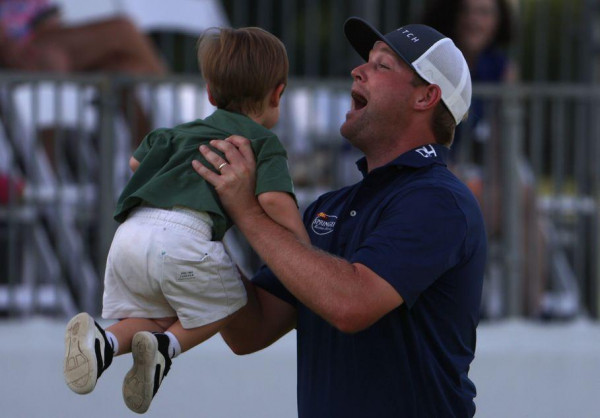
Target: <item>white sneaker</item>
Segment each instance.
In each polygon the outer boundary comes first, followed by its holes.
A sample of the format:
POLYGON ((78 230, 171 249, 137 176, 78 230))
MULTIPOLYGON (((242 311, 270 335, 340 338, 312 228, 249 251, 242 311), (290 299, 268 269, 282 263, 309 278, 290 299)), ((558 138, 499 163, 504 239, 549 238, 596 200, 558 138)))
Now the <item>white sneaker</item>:
POLYGON ((71 319, 66 326, 64 367, 63 371, 66 383, 70 389, 79 394, 85 394, 91 392, 94 388, 98 379, 104 370, 111 364, 113 356, 113 350, 107 339, 104 331, 88 313, 80 313, 71 319))
POLYGON ((143 331, 135 334, 132 343, 132 352, 134 363, 132 367, 126 375, 123 384, 123 398, 128 408, 137 413, 143 413, 147 411, 154 396, 157 392, 163 379, 167 374, 170 368, 172 362, 168 354, 169 337, 165 334, 143 331))

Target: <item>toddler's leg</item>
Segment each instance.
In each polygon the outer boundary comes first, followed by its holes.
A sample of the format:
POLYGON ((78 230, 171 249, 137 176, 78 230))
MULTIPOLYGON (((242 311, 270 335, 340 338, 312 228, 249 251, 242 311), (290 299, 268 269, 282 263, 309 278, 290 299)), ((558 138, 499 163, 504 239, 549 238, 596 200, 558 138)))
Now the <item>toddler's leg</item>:
POLYGON ((134 364, 125 377, 122 389, 124 401, 128 408, 137 413, 145 413, 148 409, 153 398, 162 382, 162 380, 169 370, 171 365, 171 358, 168 353, 169 340, 165 334, 143 331, 138 333, 133 337, 132 348, 132 352, 134 364))
POLYGON ((178 320, 164 333, 139 332, 134 336, 131 349, 134 363, 123 382, 123 397, 128 408, 137 413, 143 413, 147 411, 163 380, 170 369, 172 363, 171 359, 177 356, 180 352, 184 352, 211 337, 227 324, 231 317, 227 317, 218 321, 197 328, 185 329, 178 320))
POLYGON ((150 319, 142 318, 128 318, 120 320, 107 328, 106 331, 112 333, 116 338, 118 342, 118 351, 116 354, 120 355, 131 352, 132 346, 132 341, 135 334, 141 331, 158 332, 163 332, 169 328, 177 320, 176 316, 171 318, 150 319))
POLYGON ((227 317, 200 327, 185 329, 179 320, 169 327, 167 331, 171 333, 178 341, 181 347, 181 352, 184 352, 198 345, 211 337, 221 330, 233 317, 234 314, 227 317))

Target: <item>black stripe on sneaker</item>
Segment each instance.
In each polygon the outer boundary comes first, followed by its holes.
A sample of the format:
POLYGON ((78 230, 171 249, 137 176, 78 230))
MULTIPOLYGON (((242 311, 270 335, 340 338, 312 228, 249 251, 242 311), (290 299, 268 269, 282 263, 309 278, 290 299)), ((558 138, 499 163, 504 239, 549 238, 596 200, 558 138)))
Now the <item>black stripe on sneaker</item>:
POLYGON ((97 365, 97 378, 99 378, 104 370, 104 367, 102 359, 100 341, 97 339, 95 339, 95 353, 97 365))
POLYGON ((154 377, 153 397, 157 392, 159 388, 161 382, 161 378, 160 374, 161 370, 161 366, 162 365, 158 364, 156 366, 154 377))
POLYGON ((112 362, 114 350, 112 345, 109 341, 103 328, 95 321, 94 322, 95 326, 102 336, 104 340, 104 356, 101 355, 100 341, 97 338, 95 342, 95 347, 96 355, 98 366, 98 378, 102 373, 102 372, 108 368, 112 362))

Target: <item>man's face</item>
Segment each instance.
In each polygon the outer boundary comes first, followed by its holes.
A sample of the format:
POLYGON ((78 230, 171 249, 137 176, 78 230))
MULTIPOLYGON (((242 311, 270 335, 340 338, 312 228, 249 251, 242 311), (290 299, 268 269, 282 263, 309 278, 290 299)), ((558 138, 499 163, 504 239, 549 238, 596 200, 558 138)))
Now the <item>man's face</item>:
POLYGON ((370 146, 383 146, 394 138, 399 130, 403 128, 406 118, 410 116, 407 110, 410 98, 415 88, 411 83, 414 76, 413 70, 403 61, 383 42, 376 42, 370 53, 368 61, 356 68, 351 73, 354 79, 352 90, 352 106, 346 115, 346 119, 340 129, 341 134, 359 149, 366 153, 370 146))

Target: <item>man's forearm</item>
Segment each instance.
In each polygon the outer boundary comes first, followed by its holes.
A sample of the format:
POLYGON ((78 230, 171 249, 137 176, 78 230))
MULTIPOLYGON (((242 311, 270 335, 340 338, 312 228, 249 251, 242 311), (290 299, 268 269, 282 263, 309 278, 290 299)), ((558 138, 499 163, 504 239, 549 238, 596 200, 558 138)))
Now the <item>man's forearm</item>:
POLYGON ((262 349, 268 346, 295 327, 296 314, 295 308, 272 295, 268 294, 263 290, 257 288, 246 279, 242 278, 249 298, 246 306, 236 313, 234 318, 220 331, 223 338, 235 354, 248 354, 262 349))
POLYGON ((361 279, 354 266, 345 260, 301 243, 293 234, 273 221, 264 212, 246 211, 236 221, 238 227, 246 237, 250 244, 290 292, 309 308, 337 327, 347 320, 347 312, 352 312, 361 301, 359 294, 363 293, 361 279))
POLYGON ((260 317, 262 316, 257 300, 256 293, 254 287, 247 279, 242 278, 246 289, 248 300, 247 304, 236 313, 234 318, 220 331, 222 337, 229 347, 237 354, 248 354, 263 348, 259 346, 256 340, 256 329, 260 328, 257 326, 261 321, 260 317))

